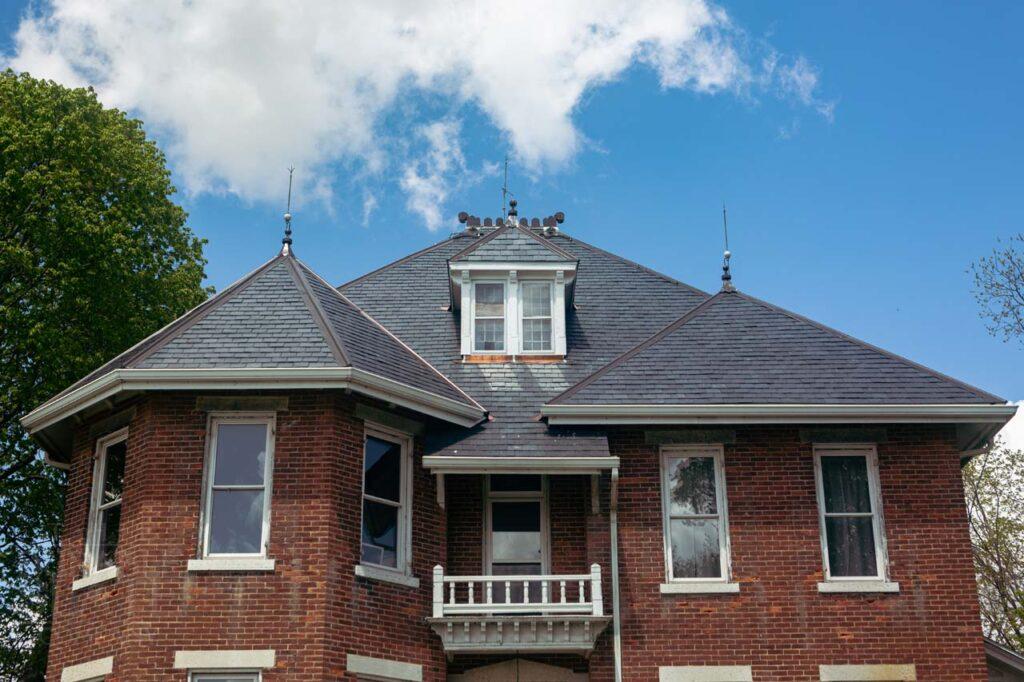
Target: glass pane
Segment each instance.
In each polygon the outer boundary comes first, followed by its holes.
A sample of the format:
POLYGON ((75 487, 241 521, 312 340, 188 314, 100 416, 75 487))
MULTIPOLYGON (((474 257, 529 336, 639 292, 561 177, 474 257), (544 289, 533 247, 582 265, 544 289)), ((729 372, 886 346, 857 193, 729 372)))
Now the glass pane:
POLYGON ((99 543, 97 561, 97 569, 103 569, 115 565, 116 553, 119 537, 121 510, 122 506, 118 505, 101 511, 99 515, 99 543))
POLYGON ((490 478, 490 490, 497 492, 540 492, 542 488, 542 480, 540 475, 492 475, 490 478))
POLYGON ((362 524, 362 545, 361 556, 363 562, 390 567, 397 567, 398 508, 364 499, 363 505, 362 524))
POLYGON ((550 283, 544 282, 538 283, 525 283, 522 285, 523 299, 523 315, 527 317, 547 317, 551 315, 551 308, 550 283))
POLYGON ((540 501, 528 501, 526 502, 495 502, 491 503, 492 517, 492 559, 497 562, 533 563, 541 560, 540 501))
POLYGON ((475 349, 479 351, 499 351, 504 350, 504 320, 498 319, 486 319, 484 320, 477 320, 475 324, 475 349))
POLYGON ((720 544, 719 537, 719 523, 717 519, 672 519, 670 523, 671 534, 673 578, 721 578, 720 544))
POLYGON ((825 507, 826 512, 832 513, 855 512, 871 512, 867 465, 866 456, 822 456, 821 462, 825 507))
POLYGON ((262 551, 261 545, 263 516, 263 500, 264 494, 262 490, 214 490, 212 499, 209 544, 209 554, 256 554, 262 551))
MULTIPOLYGON (((494 583, 492 587, 492 602, 497 603, 525 603, 523 584, 520 580, 509 585, 508 595, 506 596, 505 584, 501 582, 494 583)), ((505 575, 542 575, 542 567, 541 563, 493 563, 491 574, 496 576, 505 575)), ((529 602, 538 603, 542 601, 542 591, 541 582, 532 582, 528 583, 529 602)), ((549 590, 557 589, 557 583, 549 583, 549 590)), ((550 595, 549 600, 554 599, 550 595)))
POLYGON ((121 498, 123 488, 126 448, 126 441, 121 441, 106 448, 106 455, 102 503, 110 502, 121 498))
POLYGON ((830 571, 832 577, 874 576, 878 574, 872 521, 871 517, 834 517, 825 519, 830 571))
POLYGON ((214 485, 263 485, 266 458, 267 424, 243 424, 221 423, 218 427, 217 435, 216 468, 214 479, 214 485))
POLYGON ((551 319, 523 319, 523 347, 524 351, 548 351, 552 349, 551 338, 551 319))
POLYGON ((714 459, 710 457, 688 457, 668 459, 669 491, 670 515, 708 515, 717 514, 717 505, 715 487, 715 474, 714 459))
POLYGON ((504 295, 504 285, 499 283, 477 283, 475 287, 476 298, 475 299, 475 314, 479 317, 503 317, 505 304, 504 295))
POLYGON ((367 435, 365 446, 364 469, 364 493, 380 498, 400 502, 401 498, 401 445, 367 435))

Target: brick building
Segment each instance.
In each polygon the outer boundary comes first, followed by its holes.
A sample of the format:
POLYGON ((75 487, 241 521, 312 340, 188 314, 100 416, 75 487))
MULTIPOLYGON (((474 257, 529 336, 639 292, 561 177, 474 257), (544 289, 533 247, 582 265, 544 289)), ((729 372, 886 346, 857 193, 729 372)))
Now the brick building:
POLYGON ((721 292, 711 295, 570 237, 559 229, 562 217, 516 221, 462 216, 466 231, 336 288, 298 261, 287 238, 281 254, 27 415, 22 422, 69 477, 48 680, 65 682, 376 680, 637 680, 731 682, 755 680, 912 680, 978 682, 988 679, 959 467, 1014 414, 1004 400, 734 290, 726 270, 721 292))

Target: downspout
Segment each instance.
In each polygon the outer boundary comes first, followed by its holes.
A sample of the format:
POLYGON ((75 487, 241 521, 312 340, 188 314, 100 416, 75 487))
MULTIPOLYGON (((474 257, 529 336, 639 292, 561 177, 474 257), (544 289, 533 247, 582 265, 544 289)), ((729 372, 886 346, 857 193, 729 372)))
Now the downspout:
POLYGON ((618 533, 617 520, 619 471, 617 467, 611 470, 610 507, 610 534, 611 556, 612 597, 613 613, 613 631, 615 682, 622 682, 622 650, 620 624, 619 575, 618 560, 618 533))

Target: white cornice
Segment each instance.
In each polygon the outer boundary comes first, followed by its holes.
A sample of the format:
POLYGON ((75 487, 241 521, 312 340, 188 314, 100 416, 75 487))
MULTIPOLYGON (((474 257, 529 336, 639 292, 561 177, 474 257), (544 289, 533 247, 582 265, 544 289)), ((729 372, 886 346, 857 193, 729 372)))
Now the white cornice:
POLYGON ((693 405, 563 405, 543 405, 541 412, 551 425, 616 424, 700 424, 719 423, 723 424, 824 423, 981 423, 1004 424, 1015 414, 1017 407, 1013 405, 969 404, 910 405, 902 404, 747 404, 693 405))
POLYGON ((554 474, 558 473, 569 474, 597 473, 619 467, 619 458, 606 456, 548 457, 507 456, 467 456, 431 455, 423 457, 423 466, 435 473, 454 474, 497 473, 520 473, 533 472, 554 474))
POLYGON ((574 261, 552 262, 474 262, 458 261, 449 263, 450 272, 471 271, 490 271, 507 272, 513 270, 521 272, 526 271, 555 272, 560 271, 570 273, 575 272, 578 264, 574 261))
POLYGON ((463 426, 475 426, 485 415, 485 410, 358 369, 347 367, 321 368, 167 369, 116 369, 73 391, 48 401, 22 418, 21 423, 30 433, 34 433, 78 412, 120 393, 130 391, 272 389, 348 389, 463 426))

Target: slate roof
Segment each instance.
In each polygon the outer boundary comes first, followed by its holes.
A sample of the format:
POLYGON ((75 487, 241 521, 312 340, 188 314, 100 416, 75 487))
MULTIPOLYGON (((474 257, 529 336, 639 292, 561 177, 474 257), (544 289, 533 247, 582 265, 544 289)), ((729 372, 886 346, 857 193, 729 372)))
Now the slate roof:
POLYGON ((451 262, 512 262, 531 263, 548 262, 563 263, 577 261, 574 256, 554 243, 549 238, 541 237, 528 228, 518 225, 504 225, 477 239, 450 258, 451 262))
POLYGON ((780 308, 738 292, 722 292, 713 297, 554 399, 549 404, 587 405, 632 404, 1003 404, 1001 399, 780 308))
POLYGON ((578 260, 581 274, 575 280, 574 305, 566 314, 568 353, 566 362, 554 364, 471 364, 462 362, 459 339, 459 313, 450 310, 448 260, 484 240, 464 232, 341 286, 341 291, 487 408, 491 419, 469 431, 455 429, 430 436, 426 444, 428 454, 479 456, 606 456, 608 451, 603 429, 549 427, 538 419, 540 406, 708 298, 709 294, 560 233, 550 238, 537 237, 565 252, 573 260, 578 260))
POLYGON ((472 399, 338 291, 330 286, 292 255, 279 255, 160 331, 121 354, 69 388, 66 393, 119 368, 158 369, 255 368, 302 368, 353 367, 478 408, 472 399))

